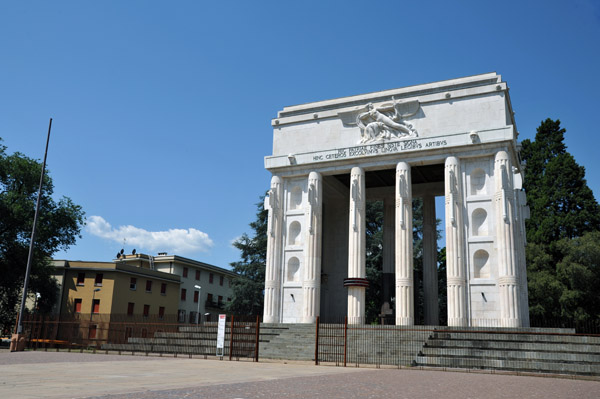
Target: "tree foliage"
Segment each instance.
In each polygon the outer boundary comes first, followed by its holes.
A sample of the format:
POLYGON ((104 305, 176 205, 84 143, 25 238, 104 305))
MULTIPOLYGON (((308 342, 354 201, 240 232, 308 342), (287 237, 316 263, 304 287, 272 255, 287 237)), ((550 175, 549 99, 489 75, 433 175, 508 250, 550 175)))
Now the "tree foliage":
POLYGON ((526 223, 528 244, 526 248, 530 313, 532 319, 566 318, 578 322, 583 322, 598 318, 599 297, 596 290, 599 282, 600 236, 600 208, 591 190, 587 185, 584 167, 579 165, 568 151, 563 139, 567 129, 561 128, 559 120, 545 119, 539 127, 534 141, 524 140, 521 155, 526 163, 524 185, 532 217, 526 223))
POLYGON ((539 127, 534 141, 526 140, 522 142, 521 156, 526 163, 524 182, 531 214, 530 218, 527 222, 527 238, 529 243, 550 243, 552 251, 555 247, 554 243, 563 238, 571 238, 580 237, 583 233, 600 230, 600 208, 591 190, 588 186, 585 177, 585 168, 577 164, 572 155, 567 152, 564 142, 564 136, 566 129, 560 127, 560 120, 545 119, 539 127))
MULTIPOLYGON (((6 147, 0 144, 0 326, 5 333, 14 323, 21 296, 27 262, 29 247, 41 172, 41 163, 20 153, 6 154, 6 147)), ((84 222, 84 213, 81 207, 65 196, 57 202, 53 199, 53 185, 51 177, 46 173, 43 183, 43 194, 41 199, 29 287, 29 293, 39 292, 41 296, 38 305, 40 312, 47 312, 53 307, 57 296, 56 280, 52 279, 49 261, 53 253, 60 249, 66 249, 75 243, 84 222)))
POLYGON ((241 251, 241 261, 231 263, 233 270, 239 275, 232 282, 233 295, 231 300, 227 305, 227 311, 235 314, 244 315, 262 315, 264 298, 263 294, 264 290, 267 244, 267 229, 268 213, 264 208, 264 195, 257 206, 256 220, 250 223, 250 226, 253 231, 252 238, 245 233, 232 244, 241 251))

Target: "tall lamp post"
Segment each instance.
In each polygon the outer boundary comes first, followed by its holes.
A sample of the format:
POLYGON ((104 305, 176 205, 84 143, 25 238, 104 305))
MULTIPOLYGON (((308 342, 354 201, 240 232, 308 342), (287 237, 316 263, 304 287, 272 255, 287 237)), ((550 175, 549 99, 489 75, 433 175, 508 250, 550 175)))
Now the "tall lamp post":
POLYGON ((199 321, 199 316, 201 297, 201 286, 197 285, 195 285, 194 288, 198 289, 198 301, 196 319, 196 323, 198 327, 199 321))

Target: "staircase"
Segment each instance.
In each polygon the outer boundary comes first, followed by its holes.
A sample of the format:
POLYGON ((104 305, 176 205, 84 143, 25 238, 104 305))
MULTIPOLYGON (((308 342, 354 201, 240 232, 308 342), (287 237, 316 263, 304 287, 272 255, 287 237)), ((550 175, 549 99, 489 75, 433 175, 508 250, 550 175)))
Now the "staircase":
POLYGON ((260 358, 273 359, 298 360, 314 360, 315 348, 315 324, 266 324, 261 324, 260 331, 260 337, 259 354, 260 358))
POLYGON ((600 376, 600 337, 580 336, 555 329, 524 329, 516 330, 488 329, 484 332, 465 328, 453 330, 445 327, 441 331, 431 333, 422 349, 416 358, 416 366, 500 370, 525 372, 600 376))

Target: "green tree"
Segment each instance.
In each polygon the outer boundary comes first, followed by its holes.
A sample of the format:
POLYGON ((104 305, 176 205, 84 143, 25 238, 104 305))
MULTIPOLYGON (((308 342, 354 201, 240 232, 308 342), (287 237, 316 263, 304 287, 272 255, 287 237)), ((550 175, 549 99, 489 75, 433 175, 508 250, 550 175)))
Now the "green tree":
POLYGON ((264 298, 264 289, 267 245, 267 231, 268 213, 264 208, 264 196, 262 196, 260 202, 256 204, 257 206, 256 220, 249 224, 253 232, 252 238, 245 233, 232 244, 241 251, 241 261, 231 263, 233 270, 239 275, 232 282, 232 286, 233 292, 232 299, 227 305, 227 311, 239 315, 262 315, 264 298))
POLYGON ((365 313, 367 323, 375 322, 378 320, 382 305, 383 247, 383 201, 366 202, 366 224, 366 277, 369 283, 365 296, 366 296, 365 313))
POLYGON ((566 129, 561 128, 559 120, 545 119, 538 128, 534 141, 523 140, 521 158, 526 162, 524 184, 531 213, 530 219, 526 223, 528 244, 526 248, 530 313, 532 321, 539 323, 545 319, 564 318, 581 322, 597 317, 598 296, 593 282, 598 282, 598 263, 593 256, 600 254, 599 232, 600 228, 600 207, 585 179, 585 168, 577 163, 564 144, 566 129))
POLYGON ((560 120, 545 119, 537 129, 537 133, 534 141, 526 140, 522 142, 521 157, 526 162, 524 184, 531 213, 530 218, 527 222, 527 238, 529 243, 549 243, 551 252, 555 249, 555 245, 560 239, 580 237, 583 233, 600 230, 600 208, 591 190, 587 185, 585 177, 585 168, 577 163, 571 154, 567 152, 564 142, 564 136, 566 129, 560 127, 560 120))
MULTIPOLYGON (((8 332, 14 324, 21 296, 27 261, 30 240, 41 171, 41 163, 20 153, 6 154, 6 147, 0 144, 0 327, 4 333, 8 332)), ((52 180, 47 173, 44 179, 32 265, 32 271, 30 276, 29 293, 39 292, 41 296, 38 306, 40 312, 47 312, 52 308, 57 298, 57 285, 55 280, 51 278, 51 270, 49 264, 52 255, 59 249, 65 249, 74 244, 84 222, 84 213, 79 205, 75 205, 69 198, 64 197, 57 202, 52 198, 53 190, 52 180)))

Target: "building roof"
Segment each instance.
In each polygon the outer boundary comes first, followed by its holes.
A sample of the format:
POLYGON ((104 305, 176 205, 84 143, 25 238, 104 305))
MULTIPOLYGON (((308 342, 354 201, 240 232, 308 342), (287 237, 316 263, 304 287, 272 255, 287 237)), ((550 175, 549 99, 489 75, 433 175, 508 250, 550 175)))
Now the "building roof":
POLYGON ((53 260, 52 265, 57 269, 69 269, 85 271, 112 271, 145 277, 149 277, 170 282, 180 283, 180 276, 172 274, 126 264, 125 262, 110 262, 88 261, 53 260))

